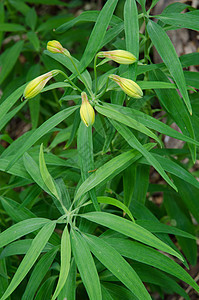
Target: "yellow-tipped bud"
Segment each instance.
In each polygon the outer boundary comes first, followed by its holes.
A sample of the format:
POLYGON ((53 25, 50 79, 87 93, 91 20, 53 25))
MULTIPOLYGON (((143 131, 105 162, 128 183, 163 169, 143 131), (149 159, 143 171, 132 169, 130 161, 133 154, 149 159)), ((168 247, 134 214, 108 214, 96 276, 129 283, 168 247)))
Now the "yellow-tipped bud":
POLYGON ((80 109, 80 115, 82 120, 87 127, 94 124, 95 119, 95 113, 93 108, 89 102, 87 96, 88 95, 84 92, 82 92, 81 95, 82 99, 82 103, 80 109))
POLYGON ((123 78, 117 75, 113 75, 115 74, 111 75, 110 74, 109 78, 116 82, 127 95, 134 98, 141 98, 143 97, 143 93, 141 89, 138 84, 137 84, 133 81, 129 79, 123 78))
POLYGON ((103 58, 108 58, 120 64, 132 64, 137 60, 135 56, 131 53, 127 51, 123 50, 115 50, 111 51, 106 51, 100 52, 98 53, 98 57, 103 58))
POLYGON ((61 53, 68 57, 70 57, 70 54, 68 50, 64 48, 63 47, 58 41, 54 40, 50 41, 47 44, 47 50, 52 53, 61 53))
POLYGON ((30 99, 34 97, 40 93, 45 86, 48 81, 54 76, 56 76, 59 72, 59 70, 53 70, 38 77, 29 82, 24 91, 23 96, 26 99, 30 99))

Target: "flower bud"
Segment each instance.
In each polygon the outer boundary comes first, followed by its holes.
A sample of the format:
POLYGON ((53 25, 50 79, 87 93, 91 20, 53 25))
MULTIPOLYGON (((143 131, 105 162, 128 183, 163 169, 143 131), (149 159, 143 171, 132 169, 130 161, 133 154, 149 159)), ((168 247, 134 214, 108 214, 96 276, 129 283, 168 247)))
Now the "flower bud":
POLYGON ((61 53, 68 57, 70 57, 70 54, 68 50, 64 48, 63 47, 58 41, 54 40, 50 41, 47 44, 47 50, 52 53, 61 53))
POLYGON ((82 120, 87 127, 94 124, 95 119, 95 113, 93 108, 89 102, 87 96, 88 95, 84 92, 82 92, 81 95, 82 99, 82 103, 80 109, 80 115, 82 120))
POLYGON ((106 51, 100 52, 98 53, 98 57, 103 58, 108 58, 120 64, 132 64, 137 60, 135 56, 131 53, 127 51, 123 50, 115 50, 111 51, 106 51))
POLYGON ((129 79, 123 78, 117 75, 113 75, 115 74, 111 75, 110 74, 109 78, 116 82, 127 95, 134 98, 141 98, 143 97, 143 93, 141 89, 138 84, 137 84, 133 81, 129 79))
POLYGON ((29 99, 33 98, 34 97, 40 93, 46 84, 52 77, 57 75, 59 72, 59 70, 53 70, 40 76, 36 78, 29 82, 24 91, 23 96, 24 98, 29 99))

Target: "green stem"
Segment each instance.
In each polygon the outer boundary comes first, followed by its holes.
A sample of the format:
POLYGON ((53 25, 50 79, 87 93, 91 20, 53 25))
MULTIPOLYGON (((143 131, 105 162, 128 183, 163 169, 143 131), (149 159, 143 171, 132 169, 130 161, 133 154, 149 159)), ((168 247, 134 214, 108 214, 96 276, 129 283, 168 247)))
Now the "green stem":
POLYGON ((97 53, 94 60, 94 70, 95 84, 95 96, 97 93, 97 66, 96 68, 97 63, 98 53, 97 53))
POLYGON ((85 86, 89 93, 92 98, 94 96, 93 93, 87 84, 83 79, 81 74, 78 69, 71 55, 69 58, 71 61, 79 77, 85 86))
POLYGON ((82 91, 79 87, 74 84, 70 79, 63 71, 59 70, 59 74, 60 72, 67 80, 71 85, 81 93, 82 91))

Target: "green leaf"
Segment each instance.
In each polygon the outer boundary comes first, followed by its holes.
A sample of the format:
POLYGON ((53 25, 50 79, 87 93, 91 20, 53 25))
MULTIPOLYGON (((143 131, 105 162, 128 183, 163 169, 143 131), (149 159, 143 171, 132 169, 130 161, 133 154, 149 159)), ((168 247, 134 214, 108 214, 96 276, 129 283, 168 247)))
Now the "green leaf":
MULTIPOLYGON (((92 126, 88 127, 87 128, 83 122, 81 122, 79 127, 77 141, 78 156, 80 165, 81 173, 82 180, 84 181, 88 178, 90 174, 89 172, 95 169, 94 166, 93 149, 92 130, 92 126)), ((97 200, 95 189, 93 189, 89 191, 89 195, 95 208, 95 210, 100 210, 97 200)))
POLYGON ((27 26, 29 26, 32 31, 34 31, 36 26, 37 20, 37 15, 34 7, 33 7, 30 9, 29 10, 26 15, 25 21, 26 21, 27 26))
POLYGON ((133 222, 135 222, 135 221, 130 211, 126 205, 125 205, 120 201, 116 199, 110 197, 104 196, 100 196, 102 197, 97 197, 97 199, 99 203, 103 203, 115 206, 119 208, 128 215, 133 222))
MULTIPOLYGON (((59 27, 56 30, 57 33, 61 33, 68 30, 74 26, 75 25, 84 22, 96 22, 99 15, 100 11, 90 10, 92 11, 85 11, 80 14, 80 15, 73 19, 63 24, 59 27)), ((118 17, 114 15, 113 15, 111 20, 110 23, 111 26, 117 25, 117 24, 122 22, 122 20, 118 17)))
MULTIPOLYGON (((131 150, 126 152, 119 155, 103 165, 98 169, 89 177, 84 181, 77 191, 74 201, 75 201, 88 191, 94 187, 105 181, 109 180, 110 178, 115 176, 118 174, 134 162, 141 158, 141 154, 140 154, 135 150, 131 150)), ((145 145, 146 149, 150 150, 151 148, 155 146, 155 144, 147 144, 149 145, 145 145)))
POLYGON ((63 110, 59 112, 46 121, 32 133, 29 137, 24 143, 23 147, 21 148, 17 151, 16 152, 13 158, 8 165, 7 168, 8 170, 29 148, 43 136, 60 123, 72 114, 78 107, 79 106, 73 106, 75 107, 70 107, 63 110))
POLYGON ((197 291, 199 291, 199 288, 197 284, 189 274, 179 265, 175 261, 159 252, 149 247, 133 241, 125 239, 119 239, 113 238, 109 238, 104 240, 108 242, 108 243, 122 255, 128 258, 150 265, 176 277, 184 281, 193 287, 197 291))
POLYGON ((29 31, 27 34, 29 40, 33 46, 36 52, 38 52, 40 48, 40 42, 37 35, 34 31, 29 31))
MULTIPOLYGON (((24 41, 19 41, 16 43, 6 51, 0 59, 1 59, 0 63, 1 67, 1 72, 0 83, 1 85, 13 68, 18 58, 23 47, 24 41)), ((8 24, 11 25, 13 24, 8 24)), ((1 29, 1 24, 0 27, 1 29)))
POLYGON ((0 31, 12 32, 19 31, 26 31, 25 27, 21 25, 17 24, 13 24, 12 22, 12 24, 8 23, 1 23, 0 26, 0 31))
POLYGON ((22 300, 32 300, 38 288, 46 274, 49 270, 51 266, 58 251, 58 247, 55 247, 50 250, 50 251, 43 255, 37 264, 32 272, 29 280, 24 293, 21 299, 22 300))
POLYGON ((135 0, 128 0, 125 2, 124 11, 124 23, 126 47, 127 51, 128 51, 135 55, 136 58, 139 59, 139 30, 138 15, 137 6, 135 0))
POLYGON ((143 146, 130 130, 125 126, 116 122, 113 120, 111 120, 111 122, 116 129, 123 137, 131 147, 137 149, 147 160, 157 171, 169 185, 177 191, 177 189, 176 187, 165 172, 161 165, 159 163, 150 152, 146 150, 143 146))
MULTIPOLYGON (((153 155, 159 163, 160 163, 164 170, 184 180, 197 188, 199 188, 199 183, 192 174, 182 167, 175 162, 161 155, 153 153, 153 155)), ((145 158, 141 158, 140 163, 148 164, 148 163, 145 158)))
POLYGON ((191 13, 166 13, 165 16, 163 11, 163 14, 154 16, 153 17, 158 19, 167 24, 169 24, 173 26, 177 26, 180 28, 186 28, 194 30, 199 31, 199 21, 198 16, 191 13))
POLYGON ((88 246, 86 241, 79 233, 72 229, 71 234, 71 241, 73 254, 82 280, 84 284, 88 294, 90 300, 100 300, 102 299, 100 283, 96 267, 88 246))
MULTIPOLYGON (((31 245, 32 241, 32 239, 25 239, 21 240, 15 241, 6 246, 3 250, 0 255, 0 259, 2 259, 9 256, 18 255, 26 254, 31 245)), ((53 247, 54 246, 49 243, 47 243, 42 252, 46 252, 50 251, 53 247)))
POLYGON ((55 281, 57 278, 57 276, 52 276, 46 280, 42 285, 37 293, 37 294, 34 300, 39 300, 50 299, 52 295, 53 291, 53 286, 54 288, 55 281))
POLYGON ((123 175, 123 185, 124 199, 123 201, 126 206, 129 207, 130 202, 131 202, 135 186, 136 172, 136 165, 132 165, 130 166, 124 170, 123 175))
POLYGON ((100 262, 116 276, 138 299, 142 300, 151 299, 151 298, 144 286, 142 282, 134 270, 117 251, 103 240, 97 237, 87 234, 83 236, 85 236, 86 240, 89 245, 90 249, 100 262))
MULTIPOLYGON (((126 50, 130 52, 139 60, 139 29, 138 14, 136 2, 135 0, 128 0, 125 2, 124 11, 124 26, 125 34, 126 50)), ((131 78, 132 80, 136 80, 137 64, 137 63, 132 64, 134 65, 129 65, 129 74, 128 78, 131 78)))
MULTIPOLYGON (((169 192, 164 192, 164 205, 166 209, 167 213, 170 217, 170 218, 175 220, 178 227, 183 230, 189 232, 193 234, 195 234, 195 229, 193 224, 188 210, 187 211, 187 206, 185 206, 178 194, 173 193, 169 192)), ((197 246, 196 241, 185 238, 186 237, 177 236, 177 240, 183 252, 191 265, 195 265, 197 262, 197 246)))
POLYGON ((166 233, 175 235, 185 237, 187 238, 196 240, 196 237, 193 235, 189 233, 175 227, 166 225, 167 224, 160 223, 160 222, 158 223, 151 220, 136 220, 136 224, 137 224, 154 233, 166 233))
POLYGON ((101 43, 105 35, 108 26, 112 17, 114 11, 117 4, 118 0, 107 0, 105 4, 100 12, 94 27, 91 34, 87 45, 81 60, 80 63, 80 72, 82 72, 89 64, 92 60, 99 49, 100 49, 101 43))
POLYGON ((14 276, 10 284, 1 299, 1 300, 5 300, 14 291, 24 278, 27 274, 39 256, 44 247, 52 234, 55 228, 56 224, 55 222, 48 221, 48 223, 42 228, 34 239, 30 248, 27 253, 23 259, 14 276))
MULTIPOLYGON (((128 126, 132 128, 141 132, 157 141, 161 146, 161 142, 155 134, 147 128, 135 118, 133 118, 133 115, 131 118, 121 112, 118 111, 114 109, 114 107, 112 104, 108 105, 101 105, 97 104, 95 107, 96 110, 100 113, 104 115, 128 126)), ((118 106, 116 107, 120 107, 122 106, 118 106)))
MULTIPOLYGON (((183 134, 190 136, 192 139, 196 139, 195 138, 193 127, 190 118, 190 116, 188 112, 177 91, 171 90, 163 90, 155 89, 157 96, 163 107, 173 119, 180 128, 183 134), (175 101, 172 100, 175 99, 175 101)), ((169 82, 169 80, 165 74, 160 70, 156 70, 154 71, 149 73, 149 78, 153 80, 158 80, 165 81, 169 82)), ((196 156, 196 148, 195 146, 190 144, 189 147, 190 148, 193 161, 195 162, 196 156)), ((170 133, 167 134, 170 135, 170 133)))
POLYGON ((53 295, 52 300, 55 300, 59 294, 63 287, 67 279, 68 273, 69 273, 71 256, 71 251, 70 236, 68 230, 66 225, 62 235, 61 244, 61 264, 59 278, 57 285, 57 286, 53 295))
POLYGON ((43 145, 42 143, 40 147, 39 162, 41 176, 44 182, 52 194, 58 199, 59 199, 59 194, 58 196, 57 190, 54 183, 53 179, 50 174, 47 168, 44 157, 43 149, 43 145))
POLYGON ((76 300, 76 274, 77 276, 76 266, 74 258, 74 256, 71 261, 71 264, 68 276, 63 288, 62 289, 57 299, 59 300, 63 300, 65 296, 67 296, 67 300, 76 300))
POLYGON ((33 219, 28 219, 20 222, 10 227, 1 233, 0 234, 0 248, 25 235, 34 231, 35 231, 46 224, 49 223, 49 220, 44 218, 31 218, 33 219))
MULTIPOLYGON (((184 135, 173 129, 169 126, 158 120, 142 112, 132 108, 119 106, 120 105, 110 104, 104 103, 103 114, 105 114, 107 109, 107 108, 115 111, 115 114, 121 114, 124 116, 124 120, 128 118, 129 122, 130 123, 132 119, 137 121, 139 123, 137 124, 142 124, 152 129, 164 134, 172 137, 176 139, 182 140, 189 143, 199 146, 199 142, 191 138, 184 135)), ((121 122, 118 118, 113 118, 117 121, 121 122)), ((123 123, 128 126, 131 127, 130 125, 126 124, 127 122, 128 121, 124 122, 126 123, 122 122, 123 123)), ((96 109, 97 111, 97 106, 96 109)))
POLYGON ((184 260, 181 255, 180 255, 174 250, 155 236, 150 232, 149 231, 133 222, 120 217, 109 213, 99 212, 90 212, 85 214, 79 215, 82 217, 87 219, 91 221, 107 227, 139 241, 150 246, 173 255, 183 261, 184 260))
POLYGON ((192 114, 192 111, 190 102, 188 94, 186 88, 186 84, 182 68, 174 47, 171 41, 161 26, 160 26, 154 22, 149 20, 147 27, 148 32, 151 39, 159 54, 170 72, 174 79, 182 95, 182 96, 190 114, 192 114))

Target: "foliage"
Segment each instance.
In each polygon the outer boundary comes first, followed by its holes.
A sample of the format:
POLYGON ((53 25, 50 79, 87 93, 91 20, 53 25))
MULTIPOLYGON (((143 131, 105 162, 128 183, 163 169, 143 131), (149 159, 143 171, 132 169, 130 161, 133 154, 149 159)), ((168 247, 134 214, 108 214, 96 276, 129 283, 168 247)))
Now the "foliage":
POLYGON ((69 300, 78 299, 104 300, 113 299, 152 299, 155 290, 161 296, 177 293, 185 299, 191 299, 179 281, 183 281, 199 293, 199 286, 185 269, 197 262, 197 244, 199 213, 198 197, 199 191, 198 172, 193 167, 197 158, 199 142, 198 128, 198 73, 189 71, 189 66, 198 65, 199 52, 178 56, 166 31, 182 28, 199 30, 198 11, 192 7, 178 2, 170 5, 158 16, 152 16, 152 9, 159 1, 153 0, 149 9, 144 0, 125 0, 123 7, 123 18, 116 13, 121 7, 121 1, 107 0, 101 10, 87 10, 75 17, 70 14, 83 2, 71 1, 69 5, 57 0, 50 1, 55 7, 63 6, 63 11, 56 16, 37 14, 49 1, 9 1, 0 2, 0 39, 3 51, 0 57, 1 73, 0 81, 3 94, 0 103, 1 134, 0 159, 1 182, 0 193, 0 221, 2 229, 0 236, 0 299, 37 299, 69 300), (184 142, 182 149, 165 149, 164 142, 165 135, 184 142), (24 127, 28 125, 28 131, 18 136, 12 132, 12 122, 16 121, 24 127), (151 57, 153 45, 164 63, 154 64, 151 57), (158 206, 152 200, 155 193, 161 193, 163 200, 158 206), (151 172, 160 175, 162 179, 152 184, 150 177, 151 172), (176 124, 181 132, 176 131, 171 126, 172 122, 176 124), (161 112, 161 119, 157 118, 156 112, 161 112), (140 28, 144 26, 145 30, 141 35, 140 28), (51 84, 46 84, 51 78, 51 84))

